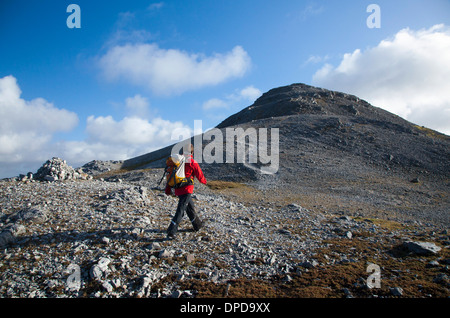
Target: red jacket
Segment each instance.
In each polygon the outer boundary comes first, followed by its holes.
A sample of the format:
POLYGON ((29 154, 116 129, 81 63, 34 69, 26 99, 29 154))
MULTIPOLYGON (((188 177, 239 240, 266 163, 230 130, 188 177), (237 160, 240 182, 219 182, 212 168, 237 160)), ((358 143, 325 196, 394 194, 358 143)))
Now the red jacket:
MULTIPOLYGON (((202 184, 206 184, 207 182, 206 178, 205 178, 201 169, 198 163, 194 160, 192 156, 189 157, 191 158, 187 158, 185 165, 185 177, 187 178, 192 177, 196 177, 202 184)), ((194 185, 187 185, 187 186, 175 189, 175 194, 176 196, 180 196, 185 194, 190 193, 192 194, 194 189, 194 185)), ((167 186, 166 189, 166 194, 170 194, 171 190, 169 186, 167 186)))

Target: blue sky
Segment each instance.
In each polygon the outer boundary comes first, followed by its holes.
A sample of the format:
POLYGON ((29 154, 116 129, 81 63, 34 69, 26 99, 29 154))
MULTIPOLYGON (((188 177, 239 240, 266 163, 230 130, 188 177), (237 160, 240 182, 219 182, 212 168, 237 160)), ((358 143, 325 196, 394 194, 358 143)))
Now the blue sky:
POLYGON ((294 83, 304 83, 354 94, 416 123, 450 134, 450 0, 344 1, 266 1, 262 0, 222 1, 165 1, 25 0, 3 0, 0 4, 0 179, 36 170, 49 158, 57 156, 67 160, 72 166, 77 167, 93 159, 109 160, 130 158, 173 143, 171 132, 177 129, 193 130, 195 120, 202 120, 202 130, 215 126, 228 116, 252 104, 254 100, 269 89, 294 83), (79 5, 81 28, 69 28, 66 21, 73 12, 66 12, 70 3, 79 5), (366 21, 372 13, 366 10, 370 4, 377 4, 380 9, 380 28, 369 28, 366 21))

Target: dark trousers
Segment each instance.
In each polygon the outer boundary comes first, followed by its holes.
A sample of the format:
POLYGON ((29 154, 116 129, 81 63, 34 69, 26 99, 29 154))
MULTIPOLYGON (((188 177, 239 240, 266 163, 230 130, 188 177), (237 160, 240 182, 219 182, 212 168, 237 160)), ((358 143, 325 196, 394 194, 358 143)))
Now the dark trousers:
POLYGON ((179 196, 179 200, 176 212, 171 222, 167 231, 168 235, 175 235, 177 231, 179 225, 185 213, 187 214, 194 228, 197 232, 201 227, 201 221, 196 214, 195 207, 194 203, 192 199, 192 195, 190 193, 179 196))

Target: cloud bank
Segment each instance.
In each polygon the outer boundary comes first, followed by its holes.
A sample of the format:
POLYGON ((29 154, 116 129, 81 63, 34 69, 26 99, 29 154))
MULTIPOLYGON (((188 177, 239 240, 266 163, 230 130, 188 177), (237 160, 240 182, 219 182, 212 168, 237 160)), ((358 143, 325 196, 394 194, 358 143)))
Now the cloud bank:
POLYGON ((227 96, 223 99, 215 98, 210 99, 203 103, 202 108, 206 111, 212 110, 213 111, 219 109, 228 109, 235 104, 243 101, 248 102, 253 102, 262 95, 261 91, 253 86, 248 86, 243 89, 237 92, 238 93, 231 94, 227 96))
POLYGON ((377 46, 363 51, 358 49, 351 53, 345 54, 337 68, 327 63, 313 75, 313 84, 325 88, 342 91, 356 95, 366 100, 375 106, 381 107, 410 121, 442 132, 450 135, 450 28, 444 25, 436 25, 430 28, 417 31, 406 29, 401 30, 392 38, 381 41, 377 46))
POLYGON ((94 159, 103 160, 124 160, 154 150, 178 141, 171 141, 172 131, 179 129, 185 131, 193 131, 181 122, 173 122, 157 117, 150 119, 141 115, 148 115, 149 102, 146 98, 138 94, 125 100, 125 106, 128 111, 129 115, 117 121, 111 116, 89 116, 86 120, 86 139, 79 141, 54 140, 57 132, 70 132, 79 125, 79 119, 76 114, 67 110, 58 108, 41 97, 28 101, 21 98, 21 91, 15 77, 11 76, 0 78, 0 178, 16 176, 21 173, 34 172, 47 160, 54 156, 58 156, 66 160, 70 165, 77 167, 94 159))
POLYGON ((162 49, 156 44, 139 44, 115 45, 99 58, 99 64, 105 77, 110 80, 124 80, 136 85, 146 87, 156 94, 163 95, 173 95, 180 94, 186 91, 222 83, 232 78, 241 77, 249 70, 251 63, 250 57, 241 46, 234 47, 231 51, 224 54, 215 54, 211 56, 206 56, 202 54, 192 54, 176 49, 162 49))
POLYGON ((85 141, 77 141, 65 142, 58 145, 67 160, 74 162, 75 158, 80 165, 94 159, 103 160, 122 160, 137 156, 163 147, 178 142, 170 139, 174 130, 181 129, 192 132, 192 129, 180 122, 172 122, 158 117, 151 120, 143 119, 135 116, 127 117, 117 121, 111 116, 88 116, 86 124, 86 132, 88 136, 85 141))
POLYGON ((46 145, 51 140, 53 133, 69 131, 78 125, 78 117, 75 113, 62 109, 58 109, 51 103, 42 98, 38 98, 28 101, 21 98, 21 91, 14 76, 7 76, 0 79, 0 162, 6 163, 10 163, 23 160, 46 145))

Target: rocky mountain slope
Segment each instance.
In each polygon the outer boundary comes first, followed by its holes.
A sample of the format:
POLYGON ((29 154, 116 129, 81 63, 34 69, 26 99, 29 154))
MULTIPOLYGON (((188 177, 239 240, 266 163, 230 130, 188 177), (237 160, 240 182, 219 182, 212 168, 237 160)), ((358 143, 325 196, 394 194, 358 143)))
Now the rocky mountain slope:
POLYGON ((365 297, 449 297, 448 266, 450 262, 448 230, 439 230, 421 221, 401 223, 394 221, 356 216, 344 211, 337 213, 320 209, 307 209, 297 203, 283 204, 271 203, 261 200, 239 200, 238 194, 253 190, 248 186, 237 183, 211 181, 209 187, 197 185, 195 200, 199 214, 205 222, 205 228, 195 233, 185 217, 176 240, 166 240, 165 231, 176 208, 177 199, 147 186, 157 183, 160 174, 145 171, 134 171, 86 180, 46 181, 1 181, 0 186, 0 202, 2 207, 0 241, 0 297, 152 297, 365 297), (382 279, 372 275, 381 274, 382 279))
POLYGON ((260 164, 200 164, 208 180, 207 186, 196 183, 195 200, 200 217, 205 221, 205 228, 195 233, 186 217, 182 223, 177 240, 166 240, 165 231, 176 208, 177 198, 165 195, 157 185, 162 175, 161 163, 172 147, 125 161, 94 161, 74 170, 59 158, 49 159, 37 173, 0 181, 0 297, 279 297, 448 297, 450 293, 448 267, 450 262, 449 207, 449 137, 415 125, 352 96, 298 84, 268 91, 252 105, 221 123, 218 127, 225 133, 229 127, 279 128, 279 170, 274 174, 260 174, 260 164))
MULTIPOLYGON (((261 164, 245 165, 237 163, 214 163, 201 165, 209 179, 242 182, 251 185, 259 190, 259 196, 270 201, 298 201, 311 208, 324 206, 335 211, 346 210, 371 216, 396 217, 403 219, 420 219, 449 225, 450 149, 450 137, 411 123, 382 109, 373 106, 355 96, 300 84, 273 89, 262 95, 255 103, 223 121, 219 126, 225 139, 226 130, 239 127, 243 129, 279 128, 279 169, 274 175, 260 174, 261 164)), ((162 167, 171 150, 172 146, 125 161, 123 169, 162 167)), ((203 140, 203 149, 210 142, 203 140)), ((225 160, 226 147, 224 142, 223 155, 225 160)), ((269 143, 271 135, 268 131, 269 143)))

